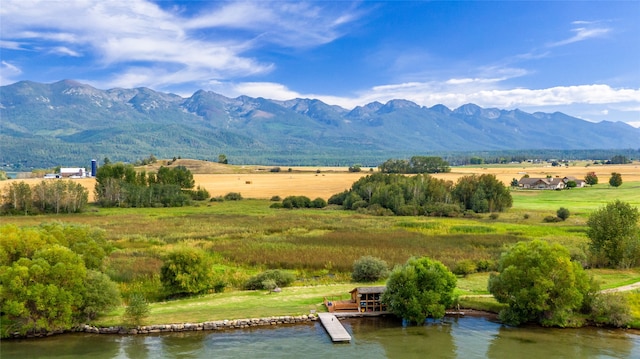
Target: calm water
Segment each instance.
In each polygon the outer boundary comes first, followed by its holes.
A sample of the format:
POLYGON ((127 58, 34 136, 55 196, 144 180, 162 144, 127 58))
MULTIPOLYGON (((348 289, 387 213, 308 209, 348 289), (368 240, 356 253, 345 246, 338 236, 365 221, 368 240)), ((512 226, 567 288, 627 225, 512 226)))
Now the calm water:
POLYGON ((72 334, 35 340, 13 341, 2 341, 0 348, 1 359, 19 358, 267 358, 460 358, 640 358, 640 336, 622 331, 589 328, 577 329, 508 328, 484 318, 468 318, 448 319, 444 322, 404 328, 394 319, 351 319, 343 322, 353 338, 352 343, 332 344, 320 323, 272 328, 264 328, 218 332, 194 332, 139 336, 72 334))

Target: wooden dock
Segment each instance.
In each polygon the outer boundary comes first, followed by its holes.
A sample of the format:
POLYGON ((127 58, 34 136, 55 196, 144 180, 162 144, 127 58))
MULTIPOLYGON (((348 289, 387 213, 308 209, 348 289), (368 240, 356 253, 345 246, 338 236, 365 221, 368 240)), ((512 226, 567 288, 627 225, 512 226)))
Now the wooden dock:
POLYGON ((318 313, 318 316, 322 324, 331 338, 332 342, 348 342, 352 339, 350 335, 334 314, 330 313, 318 313))

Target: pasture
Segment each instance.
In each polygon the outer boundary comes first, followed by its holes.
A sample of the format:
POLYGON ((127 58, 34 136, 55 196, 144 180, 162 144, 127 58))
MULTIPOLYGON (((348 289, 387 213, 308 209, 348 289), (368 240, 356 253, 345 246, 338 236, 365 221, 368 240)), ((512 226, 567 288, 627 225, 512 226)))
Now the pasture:
MULTIPOLYGON (((205 249, 214 258, 216 274, 234 291, 168 303, 157 303, 152 306, 152 322, 195 321, 269 315, 304 313, 317 308, 322 296, 343 293, 352 287, 350 273, 354 261, 365 254, 381 258, 392 266, 403 263, 412 256, 427 256, 441 261, 453 269, 461 260, 473 261, 485 271, 494 269, 501 252, 516 242, 538 238, 563 244, 569 248, 574 258, 584 260, 587 254, 586 220, 592 211, 617 198, 640 207, 640 168, 635 164, 623 166, 604 166, 548 168, 530 167, 524 169, 532 177, 545 175, 583 177, 589 171, 595 170, 602 183, 592 187, 560 191, 513 190, 513 208, 493 218, 486 214, 471 218, 399 217, 376 217, 336 208, 287 210, 270 208, 272 196, 304 195, 311 198, 325 198, 349 188, 352 183, 369 172, 349 173, 346 168, 294 168, 275 173, 266 168, 240 168, 229 166, 233 171, 217 166, 218 173, 194 173, 195 184, 205 187, 214 197, 237 191, 246 199, 240 201, 198 202, 194 206, 173 208, 100 208, 92 206, 82 214, 0 217, 0 224, 31 225, 52 221, 95 226, 103 229, 114 250, 105 262, 105 273, 118 282, 124 297, 137 291, 153 301, 161 299, 159 273, 164 254, 176 246, 186 245, 205 249), (287 270, 296 275, 295 287, 271 298, 263 292, 239 292, 246 280, 261 271, 274 268, 287 270), (543 218, 554 214, 559 207, 569 208, 571 215, 565 222, 544 223, 543 218), (611 189, 607 183, 610 172, 623 173, 623 186, 611 189), (279 298, 292 298, 286 306, 279 298), (263 303, 257 310, 256 301, 263 303)), ((455 167, 452 172, 434 176, 453 180, 474 173, 493 173, 506 183, 522 176, 523 167, 498 166, 485 168, 455 167)), ((626 271, 591 271, 605 288, 640 281, 640 270, 626 271)), ((458 287, 460 294, 485 294, 487 273, 477 273, 460 279, 458 287)), ((118 323, 122 308, 103 319, 105 324, 118 323)), ((94 179, 79 179, 93 193, 94 179)), ((28 179, 34 183, 42 179, 28 179)))

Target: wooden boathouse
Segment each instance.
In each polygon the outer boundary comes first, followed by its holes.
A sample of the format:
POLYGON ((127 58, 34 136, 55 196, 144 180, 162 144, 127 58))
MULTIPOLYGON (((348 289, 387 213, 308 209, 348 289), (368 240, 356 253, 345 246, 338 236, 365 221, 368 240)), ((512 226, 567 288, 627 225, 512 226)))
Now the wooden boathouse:
POLYGON ((351 336, 349 334, 339 321, 338 317, 371 316, 387 314, 387 310, 386 305, 382 303, 381 297, 386 288, 385 286, 376 286, 374 287, 357 287, 350 291, 350 299, 342 300, 335 300, 324 297, 324 303, 329 313, 318 313, 320 321, 327 331, 333 342, 347 342, 351 340, 351 336))
POLYGON ((385 286, 375 286, 373 287, 357 287, 350 291, 351 298, 346 300, 333 300, 325 298, 324 302, 329 312, 334 313, 344 312, 368 314, 380 314, 387 313, 387 306, 381 301, 381 297, 386 288, 385 286))

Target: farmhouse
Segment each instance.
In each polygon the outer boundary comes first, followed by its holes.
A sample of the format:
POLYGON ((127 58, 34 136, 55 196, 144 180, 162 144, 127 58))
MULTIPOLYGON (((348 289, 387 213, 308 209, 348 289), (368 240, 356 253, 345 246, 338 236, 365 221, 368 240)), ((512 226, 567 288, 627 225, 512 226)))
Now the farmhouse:
POLYGON ((387 311, 386 305, 381 302, 381 296, 387 287, 383 286, 376 286, 374 287, 357 287, 350 291, 351 298, 346 300, 341 300, 335 301, 325 298, 325 305, 330 312, 347 312, 370 313, 382 313, 387 311))
POLYGON ((584 187, 585 183, 583 180, 576 179, 575 177, 566 177, 562 178, 558 177, 548 178, 536 178, 522 177, 518 182, 518 187, 525 189, 538 189, 559 190, 567 188, 567 183, 571 181, 575 182, 577 187, 584 187))
POLYGON ((67 177, 72 178, 86 177, 86 172, 85 168, 61 168, 60 171, 60 177, 67 178, 67 177))

